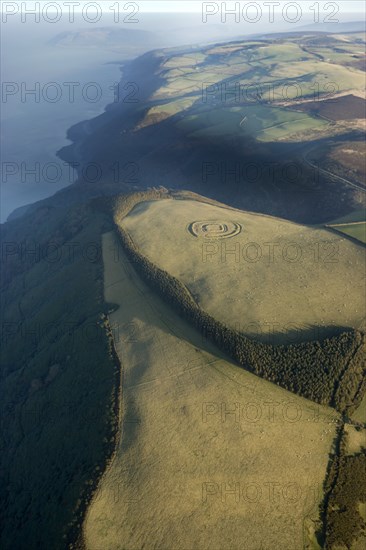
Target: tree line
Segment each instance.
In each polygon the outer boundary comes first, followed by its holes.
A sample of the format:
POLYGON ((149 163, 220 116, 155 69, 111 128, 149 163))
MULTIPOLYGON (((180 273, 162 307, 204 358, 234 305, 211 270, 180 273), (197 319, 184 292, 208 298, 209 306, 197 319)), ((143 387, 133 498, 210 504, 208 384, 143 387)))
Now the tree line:
MULTIPOLYGON (((331 458, 324 486, 324 500, 320 508, 321 516, 323 521, 322 532, 318 534, 318 540, 326 550, 331 550, 339 548, 351 548, 354 542, 366 532, 366 523, 360 512, 360 503, 366 503, 366 459, 365 448, 354 454, 349 454, 349 437, 345 429, 343 421, 338 430, 335 443, 335 453, 331 458)), ((365 429, 356 426, 357 430, 365 429)))

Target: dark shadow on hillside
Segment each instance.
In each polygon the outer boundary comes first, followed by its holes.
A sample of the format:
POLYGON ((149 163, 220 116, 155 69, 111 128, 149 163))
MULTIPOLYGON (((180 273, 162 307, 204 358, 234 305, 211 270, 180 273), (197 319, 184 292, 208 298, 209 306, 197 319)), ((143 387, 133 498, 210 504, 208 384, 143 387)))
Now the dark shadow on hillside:
MULTIPOLYGON (((329 136, 305 142, 259 142, 249 135, 233 130, 231 135, 214 136, 208 132, 193 136, 178 125, 190 114, 205 113, 233 105, 218 103, 205 105, 201 98, 189 109, 162 121, 137 129, 150 106, 159 104, 162 100, 151 100, 152 93, 160 87, 163 81, 156 73, 159 63, 152 55, 146 54, 129 65, 125 73, 131 82, 137 82, 141 91, 138 103, 112 103, 101 116, 71 128, 68 136, 74 143, 59 152, 59 157, 68 162, 80 162, 79 176, 80 190, 86 187, 95 188, 94 193, 116 193, 127 187, 142 188, 162 185, 168 188, 192 190, 235 207, 285 218, 300 223, 312 224, 327 222, 349 213, 360 205, 358 191, 340 182, 336 183, 327 176, 308 166, 303 157, 305 150, 318 148, 329 143, 329 136), (83 167, 91 163, 99 164, 102 176, 97 183, 89 182, 83 175, 83 167), (131 173, 124 167, 133 162, 138 166, 136 177, 131 178, 131 173), (291 165, 297 167, 291 171, 291 165)), ((332 142, 364 139, 363 132, 354 131, 332 136, 332 142)), ((271 107, 258 101, 249 105, 271 107)), ((237 103, 244 111, 248 104, 237 103)), ((179 97, 190 97, 191 92, 179 97)), ((222 83, 233 79, 223 78, 222 83)))

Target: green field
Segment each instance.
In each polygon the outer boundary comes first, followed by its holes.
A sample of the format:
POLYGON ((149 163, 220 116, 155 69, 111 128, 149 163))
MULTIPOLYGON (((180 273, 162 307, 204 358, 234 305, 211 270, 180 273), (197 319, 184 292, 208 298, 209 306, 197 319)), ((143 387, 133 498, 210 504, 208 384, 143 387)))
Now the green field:
POLYGON ((349 236, 360 241, 361 242, 366 244, 366 222, 356 222, 348 224, 332 225, 328 226, 332 228, 337 231, 349 236))
POLYGON ((205 112, 191 115, 187 113, 185 117, 177 123, 177 127, 193 138, 212 137, 218 136, 222 137, 239 136, 252 136, 261 141, 265 142, 288 137, 299 131, 326 128, 328 123, 304 113, 259 105, 248 105, 241 107, 217 107, 205 112))
POLYGON ((326 225, 338 232, 342 233, 351 237, 361 242, 362 243, 366 244, 366 226, 365 215, 366 217, 365 209, 357 210, 347 215, 337 219, 326 225))

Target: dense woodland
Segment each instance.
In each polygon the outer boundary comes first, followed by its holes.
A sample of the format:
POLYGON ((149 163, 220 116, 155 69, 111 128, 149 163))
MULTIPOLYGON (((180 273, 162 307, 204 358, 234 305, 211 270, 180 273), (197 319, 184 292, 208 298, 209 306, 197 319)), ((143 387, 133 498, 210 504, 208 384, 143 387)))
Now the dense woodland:
POLYGON ((105 314, 109 305, 103 302, 103 265, 101 253, 101 233, 112 228, 106 216, 88 205, 81 205, 70 208, 40 208, 35 212, 5 224, 2 229, 3 260, 1 266, 2 327, 0 389, 1 444, 0 451, 0 548, 34 550, 41 548, 63 549, 77 539, 87 503, 113 451, 119 425, 116 409, 119 404, 116 393, 119 386, 120 365, 114 355, 105 314), (89 258, 84 253, 92 242, 89 258), (75 253, 68 255, 72 242, 75 253))
POLYGON ((366 534, 366 523, 360 512, 360 504, 366 505, 366 457, 365 448, 355 454, 347 454, 347 435, 342 424, 337 435, 336 452, 331 458, 324 487, 325 496, 321 509, 321 513, 323 520, 323 530, 319 537, 322 544, 327 550, 332 550, 338 548, 351 548, 352 544, 361 536, 366 534))
POLYGON ((116 226, 122 245, 135 268, 152 287, 188 321, 236 362, 253 373, 281 386, 288 390, 321 404, 334 406, 340 412, 352 412, 361 400, 365 389, 362 383, 365 372, 365 342, 363 333, 352 330, 321 341, 314 341, 291 345, 276 346, 257 342, 228 327, 208 314, 199 307, 186 287, 177 279, 165 271, 159 268, 141 254, 129 235, 121 226, 122 220, 135 205, 144 200, 155 200, 165 198, 188 198, 181 192, 172 194, 163 189, 142 193, 138 193, 119 198, 114 205, 114 217, 116 226))

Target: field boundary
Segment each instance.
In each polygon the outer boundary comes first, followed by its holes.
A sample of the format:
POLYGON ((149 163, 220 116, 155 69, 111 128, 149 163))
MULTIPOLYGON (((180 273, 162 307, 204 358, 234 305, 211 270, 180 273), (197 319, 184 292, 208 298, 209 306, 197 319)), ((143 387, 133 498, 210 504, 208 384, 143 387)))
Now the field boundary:
MULTIPOLYGON (((364 243, 355 237, 343 232, 335 227, 329 225, 325 225, 324 227, 331 232, 333 232, 339 236, 346 238, 353 242, 355 244, 364 248, 366 248, 366 243, 364 243)), ((349 224, 345 224, 346 226, 351 225, 349 224)), ((360 222, 363 223, 365 222, 360 222)))

